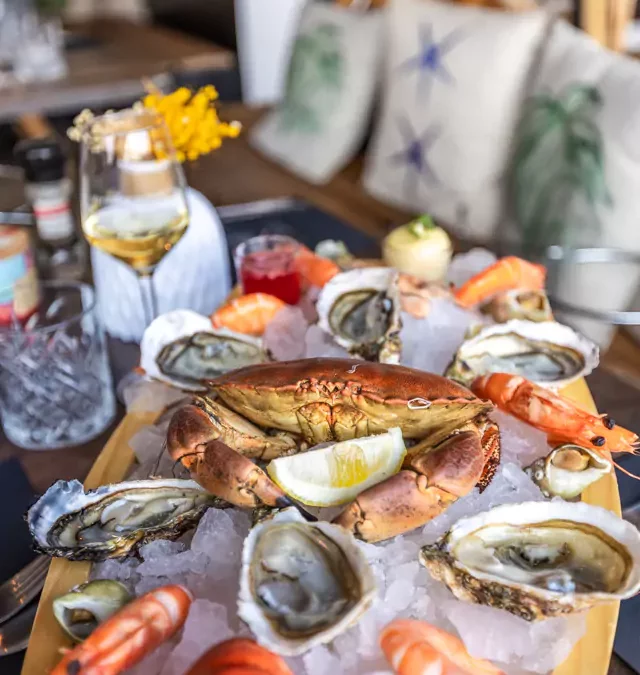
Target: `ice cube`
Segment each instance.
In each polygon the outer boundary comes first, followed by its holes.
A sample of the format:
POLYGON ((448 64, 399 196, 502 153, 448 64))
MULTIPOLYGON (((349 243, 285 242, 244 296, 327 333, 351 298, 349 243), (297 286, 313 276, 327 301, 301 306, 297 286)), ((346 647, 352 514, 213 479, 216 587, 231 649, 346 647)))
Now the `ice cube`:
POLYGON ((305 337, 308 326, 303 310, 299 307, 286 306, 279 311, 268 325, 265 331, 263 339, 265 345, 275 359, 280 361, 300 359, 304 356, 305 348, 305 337))
POLYGON ((402 314, 402 328, 401 332, 402 348, 401 363, 407 366, 442 375, 464 339, 466 333, 471 326, 483 322, 482 317, 476 313, 461 308, 449 299, 437 298, 431 302, 431 310, 426 318, 418 319, 406 313, 402 314))
POLYGON ((187 619, 184 626, 181 639, 162 669, 161 675, 182 675, 212 646, 232 637, 234 634, 227 621, 227 610, 223 605, 204 599, 195 599, 191 605, 187 619))
POLYGON ((326 333, 317 325, 310 325, 306 332, 305 339, 305 358, 318 357, 352 358, 350 354, 342 347, 335 342, 331 336, 326 333))
POLYGON ((493 253, 483 248, 474 248, 466 253, 461 253, 454 256, 449 267, 447 275, 447 281, 457 287, 459 287, 471 278, 491 265, 498 259, 493 253))
POLYGON ((532 463, 535 459, 545 456, 550 450, 545 433, 526 423, 500 410, 496 410, 490 414, 500 427, 502 462, 513 462, 524 468, 532 463))
POLYGON ((307 675, 341 675, 343 671, 340 660, 328 647, 322 645, 314 648, 305 654, 302 658, 307 675))

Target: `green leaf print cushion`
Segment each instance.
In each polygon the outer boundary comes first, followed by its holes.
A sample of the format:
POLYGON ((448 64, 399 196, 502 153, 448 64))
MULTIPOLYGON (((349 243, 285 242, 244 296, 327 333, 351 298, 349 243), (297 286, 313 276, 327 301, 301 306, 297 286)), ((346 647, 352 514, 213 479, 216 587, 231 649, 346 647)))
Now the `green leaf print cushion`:
MULTIPOLYGON (((640 69, 639 61, 606 50, 581 31, 562 20, 554 24, 529 91, 517 135, 509 183, 511 212, 506 235, 519 242, 527 254, 534 255, 552 245, 575 247, 609 247, 640 251, 640 69)), ((567 302, 595 310, 625 310, 629 305, 640 282, 640 271, 625 265, 613 264, 565 265, 552 283, 551 293, 567 302)), ((561 319, 574 324, 590 337, 605 347, 612 333, 612 328, 601 323, 558 314, 561 319)))
POLYGON ((382 11, 366 12, 331 4, 311 2, 303 11, 297 35, 292 48, 283 100, 256 128, 251 136, 252 146, 312 183, 325 183, 350 160, 361 146, 369 123, 379 75, 381 54, 382 11))

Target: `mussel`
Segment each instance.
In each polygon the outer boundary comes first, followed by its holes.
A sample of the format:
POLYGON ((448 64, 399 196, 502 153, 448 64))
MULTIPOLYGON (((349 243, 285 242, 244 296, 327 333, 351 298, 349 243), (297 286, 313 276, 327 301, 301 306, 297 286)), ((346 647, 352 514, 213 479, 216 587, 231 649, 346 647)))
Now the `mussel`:
POLYGON ((89 636, 97 626, 115 613, 133 599, 125 585, 117 581, 109 579, 98 579, 80 585, 72 589, 67 593, 54 599, 52 605, 54 616, 67 635, 76 642, 81 642, 89 636))

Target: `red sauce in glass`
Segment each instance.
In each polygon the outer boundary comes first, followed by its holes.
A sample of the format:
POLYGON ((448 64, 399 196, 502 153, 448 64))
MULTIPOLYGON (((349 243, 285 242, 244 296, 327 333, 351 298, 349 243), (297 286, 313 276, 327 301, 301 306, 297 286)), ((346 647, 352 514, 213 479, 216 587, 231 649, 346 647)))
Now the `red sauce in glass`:
POLYGON ((300 277, 295 265, 294 255, 292 251, 283 249, 261 251, 248 254, 242 259, 240 273, 244 294, 260 292, 269 294, 279 298, 289 304, 294 305, 299 302, 301 293, 300 277))

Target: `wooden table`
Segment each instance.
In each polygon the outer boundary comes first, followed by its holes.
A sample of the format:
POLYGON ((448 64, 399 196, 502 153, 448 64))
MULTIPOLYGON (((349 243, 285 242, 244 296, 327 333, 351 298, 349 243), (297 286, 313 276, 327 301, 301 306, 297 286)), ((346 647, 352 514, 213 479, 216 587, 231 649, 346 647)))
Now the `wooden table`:
POLYGON ((0 122, 10 120, 27 113, 49 114, 75 112, 85 107, 107 108, 130 103, 144 91, 140 79, 158 77, 168 79, 171 72, 180 72, 233 69, 236 64, 235 55, 230 51, 201 39, 157 26, 137 25, 125 20, 104 18, 99 20, 70 26, 70 30, 97 42, 96 46, 81 47, 67 51, 69 75, 61 80, 4 88, 0 100, 0 122))
MULTIPOLYGON (((219 151, 186 167, 188 183, 200 191, 215 205, 221 206, 281 197, 299 197, 319 207, 356 228, 376 237, 382 237, 392 228, 407 221, 413 214, 384 205, 366 194, 358 184, 362 163, 360 159, 353 162, 326 186, 313 186, 281 169, 259 155, 250 148, 246 136, 226 143, 219 151)), ((4 438, 0 439, 0 461, 13 455, 20 459, 35 489, 41 492, 57 479, 84 478, 115 425, 99 438, 83 447, 73 449, 42 453, 19 450, 4 438)), ((243 123, 247 132, 262 112, 237 104, 222 106, 221 117, 228 120, 237 119, 243 123)), ((131 363, 135 362, 135 348, 114 342, 112 346, 112 357, 118 361, 115 370, 121 372, 131 363)), ((614 657, 609 675, 627 675, 633 673, 614 657)))

